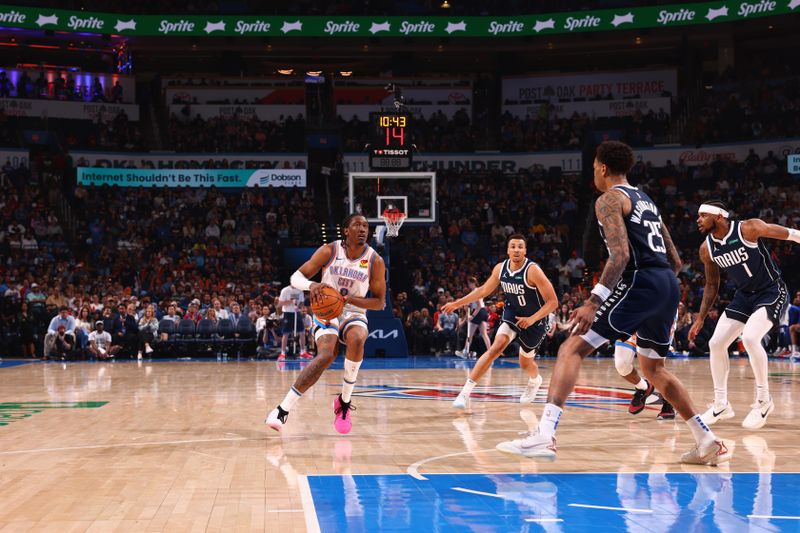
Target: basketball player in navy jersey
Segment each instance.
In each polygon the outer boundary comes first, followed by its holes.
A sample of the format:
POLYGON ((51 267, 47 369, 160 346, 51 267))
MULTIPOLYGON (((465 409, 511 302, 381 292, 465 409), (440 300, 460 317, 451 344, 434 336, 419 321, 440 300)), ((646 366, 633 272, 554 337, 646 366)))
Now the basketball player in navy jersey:
POLYGON ((676 274, 681 266, 680 258, 657 208, 648 195, 628 183, 626 176, 634 164, 633 152, 628 145, 615 141, 605 141, 598 146, 594 163, 594 184, 602 194, 596 202, 595 211, 610 256, 598 283, 583 306, 574 311, 572 335, 562 344, 550 382, 547 402, 537 432, 525 438, 498 444, 498 450, 517 455, 556 459, 555 432, 567 398, 574 388, 583 358, 610 340, 625 339, 636 333, 640 368, 646 377, 685 419, 697 445, 681 457, 682 463, 715 465, 730 459, 731 455, 726 444, 715 436, 701 419, 682 383, 665 368, 664 361, 669 347, 672 324, 679 304, 680 294, 676 274))
POLYGON ((705 266, 705 288, 700 310, 688 334, 689 340, 694 340, 701 329, 707 314, 717 298, 720 281, 720 270, 724 270, 736 288, 734 297, 720 318, 709 342, 711 372, 714 385, 714 403, 701 417, 707 425, 734 417, 734 411, 727 399, 727 382, 729 370, 728 347, 740 334, 754 374, 756 383, 756 398, 742 424, 746 429, 757 429, 764 426, 770 413, 775 409, 769 393, 766 351, 762 345, 761 340, 775 325, 779 325, 788 301, 787 289, 762 239, 767 238, 800 242, 800 231, 765 222, 759 219, 733 220, 727 207, 721 201, 709 201, 700 206, 697 219, 698 229, 707 236, 700 247, 700 256, 705 266))
POLYGON ((462 390, 453 403, 453 407, 463 409, 469 407, 469 397, 477 382, 491 366, 493 361, 501 355, 510 342, 517 338, 520 344, 519 353, 520 366, 529 376, 528 386, 519 400, 523 403, 532 403, 543 381, 534 358, 538 348, 547 332, 547 317, 558 307, 558 299, 552 284, 538 265, 526 257, 526 240, 523 235, 515 234, 509 237, 507 250, 509 259, 497 264, 484 284, 456 301, 445 304, 443 310, 448 313, 472 302, 488 297, 501 287, 505 295, 502 322, 492 344, 478 360, 462 390))
POLYGON ((283 400, 268 414, 265 424, 279 432, 287 422, 289 412, 306 391, 311 388, 338 356, 340 342, 346 346, 342 391, 333 401, 335 430, 342 434, 350 433, 352 426, 351 411, 356 409, 349 404, 359 368, 363 360, 364 348, 368 333, 367 310, 382 310, 385 304, 386 284, 384 261, 378 253, 368 245, 369 223, 363 215, 351 214, 345 218, 342 224, 344 239, 319 247, 308 261, 303 264, 291 277, 291 286, 302 291, 310 291, 312 302, 320 298, 325 286, 333 287, 344 296, 345 306, 340 316, 324 322, 315 317, 314 335, 317 348, 317 356, 301 372, 283 400), (313 282, 309 279, 322 270, 321 283, 313 282))

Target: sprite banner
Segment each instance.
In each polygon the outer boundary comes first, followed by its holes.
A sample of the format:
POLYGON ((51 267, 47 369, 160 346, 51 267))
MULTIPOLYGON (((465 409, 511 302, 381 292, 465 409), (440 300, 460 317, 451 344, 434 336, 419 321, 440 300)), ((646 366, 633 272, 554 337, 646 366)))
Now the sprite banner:
POLYGON ((306 169, 264 169, 252 170, 230 169, 136 169, 114 168, 96 168, 78 167, 77 172, 77 183, 82 185, 132 187, 160 187, 169 188, 186 187, 195 188, 206 187, 229 188, 260 187, 306 187, 306 169))
POLYGON ((633 8, 497 17, 474 16, 462 17, 430 16, 426 17, 380 16, 311 16, 307 17, 263 16, 130 15, 16 6, 0 6, 0 27, 21 28, 130 36, 284 36, 317 37, 335 36, 396 37, 426 36, 435 37, 492 37, 540 35, 694 25, 739 21, 762 17, 800 13, 800 0, 773 0, 745 1, 739 0, 633 8))

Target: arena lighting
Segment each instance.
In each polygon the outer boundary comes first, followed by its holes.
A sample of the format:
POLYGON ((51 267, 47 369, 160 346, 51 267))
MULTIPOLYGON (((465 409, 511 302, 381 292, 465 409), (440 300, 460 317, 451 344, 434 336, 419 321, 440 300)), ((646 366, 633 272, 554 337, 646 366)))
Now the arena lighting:
POLYGON ((640 45, 642 42, 642 41, 641 37, 637 36, 634 41, 636 45, 640 45))
POLYGON ((290 75, 294 74, 294 69, 278 69, 277 72, 282 75, 290 75))
POLYGON ((339 74, 343 77, 348 77, 352 76, 353 72, 351 71, 340 71, 339 74))
POLYGON ((308 71, 307 70, 306 75, 316 77, 321 76, 322 72, 321 70, 316 70, 318 71, 308 71))
POLYGON ((449 0, 444 0, 440 6, 441 9, 449 9, 451 8, 451 4, 447 1, 449 0))

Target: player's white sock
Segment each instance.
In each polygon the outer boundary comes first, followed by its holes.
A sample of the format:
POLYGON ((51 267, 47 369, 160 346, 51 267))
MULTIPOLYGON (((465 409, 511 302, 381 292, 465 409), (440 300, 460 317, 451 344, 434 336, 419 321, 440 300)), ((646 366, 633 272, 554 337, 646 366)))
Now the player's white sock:
POLYGON ((710 365, 714 389, 714 403, 719 409, 727 404, 727 383, 730 365, 728 353, 728 348, 741 332, 744 327, 742 323, 731 319, 724 313, 720 318, 709 341, 710 365))
POLYGON ((468 379, 462 389, 459 395, 470 396, 472 391, 476 385, 476 382, 471 379, 468 379))
POLYGON ((355 384, 358 372, 363 360, 361 361, 352 361, 348 359, 345 359, 344 364, 344 372, 341 399, 346 403, 350 402, 351 395, 355 384))
POLYGON ((766 308, 761 307, 748 320, 745 326, 742 334, 742 338, 754 375, 757 387, 757 401, 769 401, 768 369, 768 357, 761 341, 765 335, 769 332, 773 325, 768 317, 766 308))
POLYGON ((293 387, 292 387, 284 399, 279 405, 283 410, 288 412, 297 402, 300 398, 303 395, 293 387))
POLYGON ((465 344, 463 352, 468 353, 471 345, 471 341, 472 341, 471 337, 468 337, 465 344))
POLYGON ((555 435, 556 429, 563 411, 563 409, 555 405, 556 404, 547 403, 544 410, 543 415, 540 421, 538 430, 541 435, 548 437, 552 437, 555 435))
POLYGON ((705 445, 717 439, 714 434, 707 425, 703 423, 699 415, 695 414, 693 417, 689 418, 686 422, 694 438, 698 445, 705 445))
POLYGON ((648 385, 647 381, 643 378, 640 377, 640 381, 635 385, 635 389, 640 390, 647 390, 648 386, 648 385))

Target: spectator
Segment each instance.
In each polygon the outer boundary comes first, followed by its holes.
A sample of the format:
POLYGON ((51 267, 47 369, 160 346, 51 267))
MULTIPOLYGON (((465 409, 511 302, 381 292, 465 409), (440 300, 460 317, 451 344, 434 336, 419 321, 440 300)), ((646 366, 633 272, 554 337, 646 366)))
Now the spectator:
POLYGON ((120 305, 120 319, 122 322, 122 332, 121 343, 125 351, 132 354, 138 351, 137 358, 141 359, 142 355, 138 348, 140 340, 138 319, 136 313, 135 304, 129 302, 126 306, 120 305))
POLYGON ((23 351, 23 356, 32 358, 36 356, 34 327, 35 321, 32 315, 29 311, 29 307, 27 302, 21 302, 19 311, 16 322, 18 328, 23 351))
POLYGON ((30 304, 46 304, 46 296, 37 283, 32 283, 29 290, 25 296, 26 301, 30 304))
POLYGON ((572 287, 580 285, 583 279, 584 273, 584 269, 586 268, 586 264, 582 257, 580 257, 577 250, 573 250, 570 258, 565 265, 569 268, 570 274, 570 283, 572 287))
MULTIPOLYGON (((444 353, 452 354, 457 344, 457 326, 459 322, 459 318, 457 312, 446 313, 442 311, 439 305, 439 312, 434 334, 436 343, 436 356, 440 355, 444 353)), ((448 299, 450 302, 452 299, 448 299)))
POLYGON ((88 306, 82 306, 75 321, 75 335, 78 347, 82 351, 87 348, 89 335, 92 330, 92 323, 93 319, 88 306))
POLYGON ((76 323, 75 318, 70 315, 68 307, 62 306, 59 310, 59 312, 51 321, 48 327, 44 342, 44 356, 46 360, 54 349, 54 343, 59 333, 59 327, 63 326, 62 339, 69 344, 70 352, 74 346, 74 332, 76 323))
POLYGON ((110 334, 104 330, 104 320, 97 320, 95 323, 95 330, 89 334, 89 343, 88 350, 96 359, 106 359, 113 358, 117 352, 121 349, 121 345, 112 345, 112 339, 110 334))
POLYGON ((66 328, 63 324, 59 324, 57 327, 56 333, 53 339, 53 344, 52 355, 59 358, 63 361, 71 357, 74 349, 74 336, 66 334, 66 328))
POLYGON ((144 308, 144 312, 138 323, 139 337, 137 358, 141 360, 143 350, 145 354, 151 354, 153 351, 151 345, 158 336, 158 321, 155 315, 155 309, 153 305, 148 305, 144 308))

